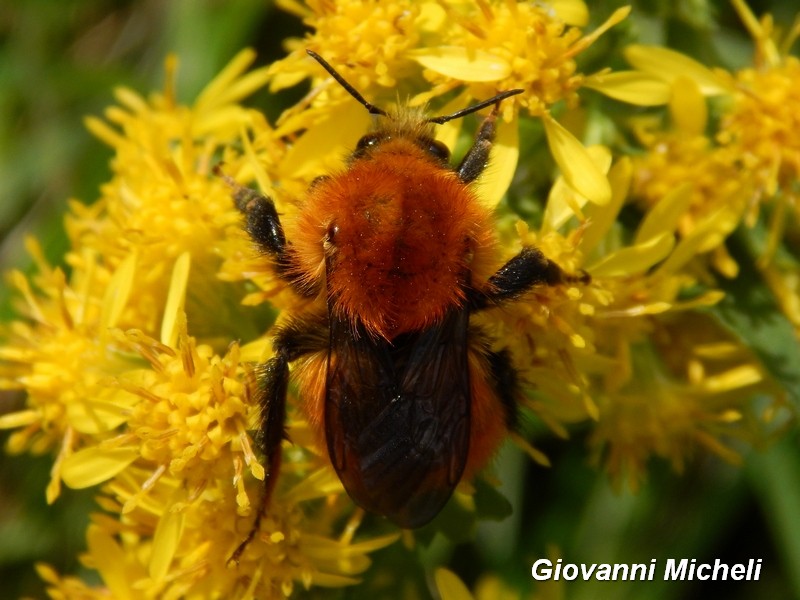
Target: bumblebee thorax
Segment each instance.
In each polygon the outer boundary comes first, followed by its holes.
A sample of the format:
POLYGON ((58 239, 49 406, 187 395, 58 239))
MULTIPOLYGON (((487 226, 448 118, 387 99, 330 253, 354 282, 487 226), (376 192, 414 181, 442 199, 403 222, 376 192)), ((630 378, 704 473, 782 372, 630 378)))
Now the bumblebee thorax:
MULTIPOLYGON (((470 263, 476 241, 488 217, 472 193, 451 170, 440 165, 409 141, 401 139, 386 142, 362 158, 353 160, 347 172, 321 180, 311 191, 303 212, 304 227, 313 226, 320 237, 303 239, 316 244, 325 263, 328 298, 333 308, 349 318, 358 319, 372 332, 386 337, 426 327, 443 315, 445 311, 463 301, 465 286, 469 285, 470 263)), ((312 256, 313 248, 300 248, 302 254, 312 256)))

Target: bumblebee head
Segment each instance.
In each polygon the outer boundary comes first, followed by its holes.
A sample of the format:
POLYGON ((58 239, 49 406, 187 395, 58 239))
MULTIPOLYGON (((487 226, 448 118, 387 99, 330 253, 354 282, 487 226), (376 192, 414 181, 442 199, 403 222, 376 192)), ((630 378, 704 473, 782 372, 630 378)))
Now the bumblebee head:
POLYGON ((393 112, 389 112, 369 102, 324 59, 314 51, 307 48, 306 52, 313 58, 354 98, 367 109, 369 113, 381 117, 381 121, 375 131, 365 135, 359 141, 351 158, 356 159, 366 156, 373 150, 386 142, 402 138, 410 140, 433 159, 443 164, 447 164, 450 158, 449 149, 434 137, 434 125, 443 124, 451 120, 463 117, 492 105, 498 105, 500 101, 523 92, 523 89, 513 89, 499 93, 488 99, 450 114, 433 117, 426 117, 423 112, 409 107, 393 112))

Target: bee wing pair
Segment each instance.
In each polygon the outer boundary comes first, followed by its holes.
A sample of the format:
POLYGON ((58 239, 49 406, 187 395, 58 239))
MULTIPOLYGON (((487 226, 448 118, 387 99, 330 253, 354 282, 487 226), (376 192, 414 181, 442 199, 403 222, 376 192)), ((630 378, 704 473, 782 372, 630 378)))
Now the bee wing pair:
POLYGON ((331 317, 325 407, 326 435, 330 458, 349 495, 360 506, 388 517, 403 528, 414 528, 429 522, 449 499, 464 470, 469 449, 470 399, 467 338, 469 311, 464 308, 450 312, 445 318, 423 331, 406 334, 391 342, 363 331, 353 331, 350 322, 331 317))

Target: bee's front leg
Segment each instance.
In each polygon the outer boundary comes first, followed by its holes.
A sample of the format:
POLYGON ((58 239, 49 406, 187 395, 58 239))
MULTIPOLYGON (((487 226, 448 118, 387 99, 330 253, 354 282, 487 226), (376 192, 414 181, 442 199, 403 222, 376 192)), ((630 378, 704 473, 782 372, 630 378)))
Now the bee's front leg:
POLYGON ((478 310, 510 300, 517 298, 537 285, 557 285, 567 283, 588 283, 591 279, 588 273, 582 272, 576 275, 567 273, 556 263, 548 258, 538 249, 531 247, 526 247, 518 254, 512 258, 491 277, 484 288, 472 292, 469 297, 472 310, 478 310))
POLYGON ((273 200, 252 189, 238 184, 217 165, 214 169, 214 174, 222 178, 233 190, 233 198, 236 208, 244 214, 246 219, 245 229, 255 243, 265 252, 271 255, 279 264, 283 262, 286 249, 286 239, 273 200))
POLYGON ((483 173, 489 162, 490 153, 494 139, 496 129, 495 124, 498 110, 498 106, 495 106, 491 113, 485 118, 479 129, 474 142, 456 169, 456 174, 463 183, 470 183, 474 181, 483 173))

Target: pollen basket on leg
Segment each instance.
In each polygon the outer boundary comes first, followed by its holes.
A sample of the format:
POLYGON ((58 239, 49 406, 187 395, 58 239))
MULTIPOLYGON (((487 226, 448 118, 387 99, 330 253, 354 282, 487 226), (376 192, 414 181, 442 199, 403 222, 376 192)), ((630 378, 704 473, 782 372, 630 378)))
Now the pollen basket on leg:
POLYGON ((388 338, 403 332, 421 329, 442 316, 446 309, 462 301, 472 255, 481 249, 491 227, 490 217, 453 173, 434 163, 412 144, 400 140, 386 143, 379 153, 353 162, 346 172, 325 180, 310 190, 299 221, 295 242, 304 270, 316 270, 327 258, 329 262, 328 291, 335 308, 351 319, 357 318, 372 332, 388 338))

